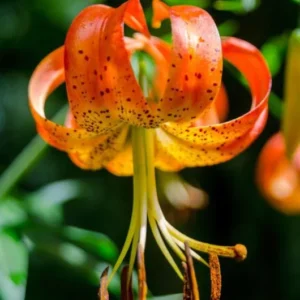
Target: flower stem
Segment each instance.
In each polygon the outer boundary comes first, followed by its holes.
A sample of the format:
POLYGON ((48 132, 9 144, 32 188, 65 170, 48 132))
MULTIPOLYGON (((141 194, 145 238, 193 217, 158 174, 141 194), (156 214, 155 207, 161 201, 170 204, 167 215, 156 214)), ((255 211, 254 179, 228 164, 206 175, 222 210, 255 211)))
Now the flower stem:
MULTIPOLYGON (((37 135, 32 139, 15 159, 3 173, 0 178, 0 203, 14 186, 21 178, 34 164, 41 156, 43 152, 47 149, 48 145, 37 135)), ((58 123, 63 121, 65 117, 67 109, 67 106, 62 107, 54 117, 53 120, 58 123)))
POLYGON ((147 217, 147 201, 146 174, 145 151, 144 137, 145 133, 145 129, 137 127, 133 127, 132 130, 133 159, 134 171, 134 177, 133 181, 134 189, 134 201, 136 204, 135 211, 133 211, 133 214, 137 214, 137 221, 135 233, 132 246, 129 267, 128 274, 130 279, 133 267, 134 261, 137 253, 137 249, 139 246, 144 253, 146 239, 147 217))
POLYGON ((183 260, 186 260, 180 249, 176 244, 171 237, 169 238, 167 230, 157 217, 155 204, 158 203, 157 197, 156 184, 155 174, 154 155, 154 129, 145 129, 145 139, 146 159, 147 185, 148 207, 148 216, 151 229, 156 240, 162 252, 179 277, 179 278, 183 279, 183 276, 177 265, 171 255, 165 244, 157 227, 156 223, 158 220, 160 229, 163 235, 171 247, 178 256, 183 260))

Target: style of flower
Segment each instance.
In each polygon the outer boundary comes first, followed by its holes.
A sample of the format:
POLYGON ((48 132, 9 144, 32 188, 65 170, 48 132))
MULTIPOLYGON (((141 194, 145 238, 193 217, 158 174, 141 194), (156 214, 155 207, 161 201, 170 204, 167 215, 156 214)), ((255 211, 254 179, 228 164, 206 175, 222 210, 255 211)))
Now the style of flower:
POLYGON ((172 45, 150 35, 139 0, 130 0, 115 9, 104 5, 94 5, 86 8, 75 18, 68 32, 64 45, 51 53, 39 64, 31 78, 29 89, 30 106, 39 133, 49 144, 68 153, 74 163, 84 169, 95 169, 105 168, 115 175, 134 175, 134 195, 132 219, 124 246, 112 272, 110 279, 122 262, 131 245, 129 275, 132 269, 138 248, 145 249, 147 225, 147 217, 154 236, 164 255, 181 279, 182 274, 164 242, 185 262, 184 242, 188 242, 194 258, 206 263, 194 250, 240 259, 245 259, 246 249, 241 245, 226 247, 202 243, 188 237, 177 230, 165 219, 158 202, 155 179, 155 168, 167 171, 177 171, 183 168, 216 164, 227 161, 246 149, 262 130, 266 121, 271 80, 267 66, 261 54, 253 45, 236 38, 220 38, 216 25, 210 15, 201 8, 184 5, 170 7, 159 1, 153 1, 154 13, 153 23, 157 26, 166 18, 170 18, 172 31, 172 45), (221 124, 217 108, 212 108, 221 86, 223 58, 235 66, 247 78, 252 96, 252 105, 250 111, 235 119, 221 124), (65 127, 45 118, 44 106, 49 95, 65 80, 70 109, 65 127), (136 75, 131 67, 130 56, 140 49, 149 54, 155 62, 156 71, 151 88, 142 67, 136 75), (124 36, 124 23, 136 32, 131 39, 124 36))

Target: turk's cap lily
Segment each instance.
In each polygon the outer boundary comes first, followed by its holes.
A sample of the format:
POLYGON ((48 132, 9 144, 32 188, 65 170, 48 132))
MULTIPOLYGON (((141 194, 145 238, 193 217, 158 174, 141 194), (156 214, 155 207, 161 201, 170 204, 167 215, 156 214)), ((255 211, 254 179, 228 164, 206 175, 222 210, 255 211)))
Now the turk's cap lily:
POLYGON ((267 116, 267 104, 271 81, 269 71, 261 54, 253 45, 239 39, 230 37, 221 39, 211 16, 201 8, 183 5, 170 7, 159 1, 154 1, 154 22, 157 26, 165 18, 170 18, 172 31, 172 46, 150 35, 139 0, 129 0, 117 8, 113 8, 103 5, 94 5, 86 8, 74 20, 68 32, 64 45, 46 56, 37 67, 32 76, 29 87, 29 104, 40 134, 49 144, 68 153, 75 164, 84 169, 99 169, 104 167, 116 175, 133 175, 131 132, 131 126, 150 128, 154 129, 155 157, 155 167, 167 171, 176 171, 186 167, 210 165, 227 161, 248 147, 263 129, 267 116), (252 104, 249 112, 235 119, 221 123, 224 119, 214 102, 225 92, 221 86, 223 58, 234 65, 245 77, 248 82, 252 97, 252 104), (51 93, 63 82, 66 83, 70 112, 65 126, 54 123, 45 116, 45 103, 51 93), (141 89, 131 66, 130 57, 134 52, 140 50, 147 52, 154 59, 156 70, 152 86, 147 96, 141 89), (138 33, 131 38, 124 36, 124 23, 138 33))
POLYGON ((165 171, 176 171, 186 167, 209 165, 227 161, 245 149, 261 132, 266 122, 271 78, 266 64, 261 54, 253 45, 236 38, 220 38, 216 25, 210 15, 201 8, 183 5, 170 7, 159 1, 154 1, 154 23, 157 25, 166 18, 170 19, 172 31, 172 45, 150 35, 139 0, 129 0, 117 8, 100 5, 91 6, 82 11, 74 20, 67 34, 65 44, 51 53, 39 64, 31 78, 29 89, 30 107, 40 134, 48 143, 68 153, 75 164, 85 169, 99 169, 104 167, 116 175, 134 175, 133 180, 134 191, 132 215, 126 240, 108 280, 113 277, 130 249, 128 279, 131 274, 138 249, 141 256, 145 251, 148 220, 154 237, 163 254, 178 276, 184 278, 166 243, 182 261, 188 261, 183 252, 185 243, 189 243, 192 257, 207 265, 206 261, 195 251, 242 260, 247 256, 246 247, 240 244, 233 246, 220 246, 197 241, 180 232, 167 221, 159 204, 156 186, 155 167, 165 171), (252 97, 252 105, 247 113, 233 120, 223 122, 226 117, 227 97, 221 81, 224 58, 234 65, 244 76, 248 82, 252 97), (44 108, 48 96, 65 80, 70 108, 65 127, 46 119, 44 108), (150 55, 155 64, 156 71, 151 88, 143 80, 143 74, 135 74, 130 59, 133 53, 141 50, 150 55), (124 36, 124 23, 136 32, 131 39, 124 36))

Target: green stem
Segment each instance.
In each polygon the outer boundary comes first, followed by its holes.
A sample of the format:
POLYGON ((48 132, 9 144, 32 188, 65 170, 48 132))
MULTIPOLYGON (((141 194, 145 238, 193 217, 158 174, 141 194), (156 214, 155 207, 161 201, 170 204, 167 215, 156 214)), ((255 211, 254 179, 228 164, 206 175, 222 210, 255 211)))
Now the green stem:
POLYGON ((132 214, 131 220, 127 236, 123 247, 117 261, 114 266, 109 278, 109 283, 111 280, 123 261, 131 245, 131 251, 129 267, 128 274, 129 279, 133 268, 134 261, 136 256, 137 250, 138 245, 142 239, 143 244, 145 240, 146 231, 145 233, 146 225, 146 221, 144 217, 147 211, 147 202, 146 177, 145 150, 144 139, 145 129, 137 127, 133 127, 131 131, 132 135, 133 160, 134 172, 133 182, 134 190, 134 194, 132 214))
MULTIPOLYGON (((30 142, 21 152, 3 173, 0 178, 0 203, 14 186, 29 169, 37 162, 48 146, 37 134, 30 142)), ((55 115, 54 120, 56 122, 62 122, 66 116, 67 107, 65 106, 55 115)))
POLYGON ((146 163, 145 150, 144 137, 146 132, 144 128, 137 127, 133 127, 132 130, 133 159, 134 173, 133 183, 134 189, 134 200, 137 204, 136 211, 132 213, 138 214, 138 218, 135 235, 133 241, 128 273, 130 279, 133 266, 136 255, 138 246, 139 244, 144 252, 146 239, 147 213, 147 200, 146 163))
POLYGON ((163 222, 164 220, 157 215, 158 211, 156 205, 159 207, 157 196, 156 183, 155 173, 154 154, 154 129, 145 129, 145 142, 144 140, 146 155, 147 188, 148 204, 148 216, 151 229, 156 240, 162 252, 167 260, 173 268, 176 273, 180 279, 184 279, 181 272, 169 251, 166 246, 157 227, 156 221, 158 222, 160 230, 170 246, 174 251, 180 258, 181 260, 185 260, 185 258, 181 251, 169 235, 165 226, 163 222))

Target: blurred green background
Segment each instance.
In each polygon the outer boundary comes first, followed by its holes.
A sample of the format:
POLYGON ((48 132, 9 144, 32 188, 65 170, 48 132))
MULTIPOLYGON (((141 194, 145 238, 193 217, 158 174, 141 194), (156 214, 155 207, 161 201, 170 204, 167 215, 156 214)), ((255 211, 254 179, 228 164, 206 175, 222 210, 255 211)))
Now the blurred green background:
MULTIPOLYGON (((9 191, 0 190, 0 300, 97 299, 99 275, 108 264, 113 264, 124 241, 131 213, 132 197, 132 178, 118 178, 103 170, 95 172, 82 171, 71 163, 66 154, 47 146, 37 158, 33 154, 36 149, 43 148, 43 143, 37 138, 27 153, 25 161, 30 161, 30 167, 9 191)), ((231 161, 218 166, 185 170, 180 174, 191 184, 202 187, 209 195, 209 205, 204 210, 183 212, 164 204, 178 229, 197 239, 217 244, 244 243, 250 254, 245 262, 239 263, 226 259, 221 259, 223 279, 222 299, 265 300, 300 300, 300 216, 288 217, 272 209, 259 193, 255 183, 255 165, 260 149, 271 134, 279 129, 281 110, 280 98, 273 95, 271 99, 271 112, 266 129, 259 139, 246 151, 231 161)), ((93 0, 1 0, 0 5, 0 172, 3 173, 35 135, 35 126, 27 105, 27 86, 32 71, 43 57, 63 43, 68 26, 75 15, 86 6, 98 2, 93 0)), ((251 0, 215 1, 209 0, 191 1, 169 0, 169 4, 187 3, 204 7, 212 14, 223 35, 233 35, 247 40, 263 50, 274 76, 273 92, 282 98, 284 64, 289 33, 298 25, 299 7, 295 1, 251 0)), ((146 265, 149 288, 154 295, 181 293, 182 284, 161 254, 150 233, 147 240, 146 265)), ((250 98, 245 88, 226 72, 224 78, 230 98, 231 118, 246 111, 250 105, 250 98)), ((206 267, 196 262, 196 268, 202 299, 209 299, 209 273, 206 267)), ((47 114, 54 114, 67 101, 63 86, 56 92, 47 105, 47 114)), ((6 188, 24 164, 22 160, 7 177, 6 188)), ((111 293, 118 299, 119 287, 117 277, 111 286, 111 293)), ((165 25, 159 30, 152 30, 153 35, 162 36, 168 33, 169 27, 165 25)), ((147 17, 151 17, 150 1, 142 1, 147 17)), ((109 0, 105 4, 117 6, 123 1, 109 0)))

